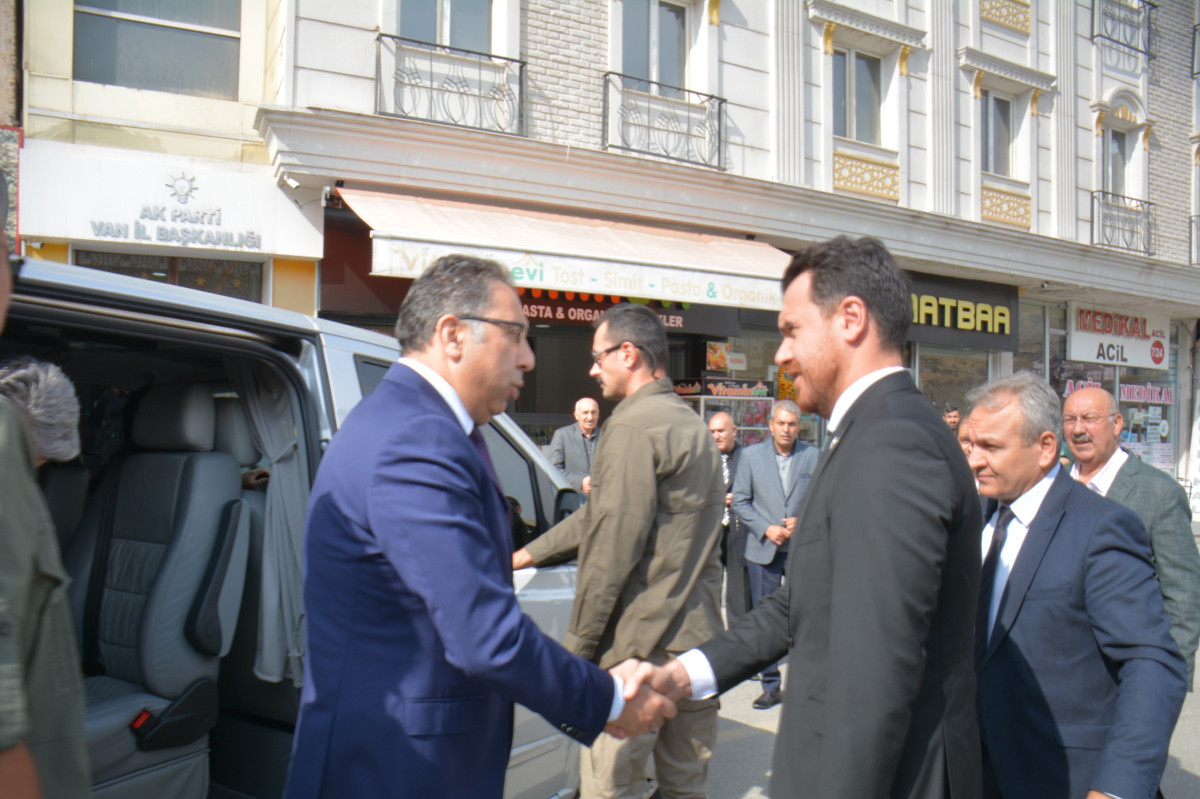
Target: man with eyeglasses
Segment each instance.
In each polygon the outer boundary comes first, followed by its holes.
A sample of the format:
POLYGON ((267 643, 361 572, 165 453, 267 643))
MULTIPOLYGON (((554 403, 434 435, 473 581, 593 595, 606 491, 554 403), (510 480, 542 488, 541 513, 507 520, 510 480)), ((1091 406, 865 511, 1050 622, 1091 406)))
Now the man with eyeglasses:
MULTIPOLYGON (((569 649, 607 669, 634 657, 660 663, 721 633, 719 535, 726 494, 719 452, 702 418, 675 395, 671 381, 663 376, 668 352, 665 331, 658 315, 646 307, 625 303, 609 309, 596 324, 590 375, 599 382, 604 398, 619 402, 606 423, 592 462, 592 490, 588 504, 514 555, 514 569, 579 557, 576 595, 565 643, 569 649)), ((677 717, 668 720, 657 733, 632 740, 601 739, 581 756, 581 799, 632 799, 645 794, 647 763, 652 754, 662 796, 674 799, 706 798, 707 767, 717 740, 718 703, 711 699, 679 701, 677 717)))
MULTIPOLYGON (((69 579, 61 563, 57 537, 36 479, 34 465, 37 457, 21 411, 8 399, 0 396, 0 795, 25 799, 86 796, 90 779, 84 723, 84 691, 67 594, 69 579)), ((0 294, 0 329, 2 333, 20 260, 11 259, 4 228, 8 210, 7 182, 0 169, 0 294)))
POLYGON ((1187 663, 1189 692, 1193 684, 1195 655, 1200 638, 1200 556, 1192 533, 1190 501, 1181 486, 1167 474, 1133 457, 1119 446, 1124 420, 1114 396, 1102 388, 1085 388, 1074 392, 1064 404, 1064 433, 1075 461, 1070 475, 1095 492, 1133 510, 1147 529, 1165 608, 1170 619, 1170 631, 1187 663))
POLYGON ((519 607, 513 590, 509 506, 479 429, 516 399, 535 358, 526 340, 527 323, 507 271, 494 261, 453 254, 438 259, 413 283, 401 307, 396 331, 403 353, 376 388, 353 409, 324 453, 312 490, 303 550, 307 646, 301 702, 285 798, 400 796, 501 798, 513 733, 513 702, 519 702, 577 741, 591 746, 603 728, 627 736, 647 731, 675 712, 670 702, 648 690, 629 670, 612 676, 548 638, 519 607))

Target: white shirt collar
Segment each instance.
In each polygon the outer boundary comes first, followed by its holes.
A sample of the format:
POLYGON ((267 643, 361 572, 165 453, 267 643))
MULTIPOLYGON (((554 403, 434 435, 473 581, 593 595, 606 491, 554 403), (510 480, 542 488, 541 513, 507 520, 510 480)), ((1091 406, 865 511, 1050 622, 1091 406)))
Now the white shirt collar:
POLYGON ((1056 464, 1045 476, 1009 505, 1017 519, 1026 529, 1031 524, 1060 470, 1060 466, 1056 464))
MULTIPOLYGON (((1118 447, 1114 453, 1101 469, 1092 478, 1086 485, 1090 489, 1106 497, 1119 471, 1130 457, 1122 448, 1118 447)), ((1072 479, 1079 480, 1079 467, 1077 461, 1072 467, 1070 475, 1072 479)))
POLYGON ((875 370, 861 377, 851 384, 837 399, 828 420, 827 429, 831 432, 835 432, 839 429, 842 419, 857 399, 869 388, 881 379, 901 371, 905 371, 905 367, 899 366, 894 366, 875 370))
POLYGON ((397 362, 410 368, 429 383, 446 402, 467 435, 471 434, 476 426, 461 399, 455 390, 446 379, 424 363, 408 357, 400 357, 397 362))

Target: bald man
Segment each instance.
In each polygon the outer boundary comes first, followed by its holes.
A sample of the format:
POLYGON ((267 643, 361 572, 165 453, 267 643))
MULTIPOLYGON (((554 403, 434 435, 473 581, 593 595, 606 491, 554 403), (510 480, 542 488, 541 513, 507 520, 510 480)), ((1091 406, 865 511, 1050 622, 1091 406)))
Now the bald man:
POLYGON ((1064 434, 1075 461, 1070 474, 1093 491, 1133 510, 1143 523, 1148 533, 1165 608, 1170 619, 1170 632, 1187 662, 1188 690, 1192 689, 1196 651, 1200 636, 1200 558, 1192 532, 1190 503, 1186 494, 1177 482, 1164 472, 1141 462, 1118 446, 1124 420, 1115 397, 1103 388, 1085 388, 1073 393, 1064 404, 1064 434))
POLYGON ((727 627, 734 625, 749 611, 752 602, 745 558, 746 530, 732 511, 732 489, 742 448, 737 444, 737 428, 730 414, 720 410, 709 419, 708 428, 721 455, 723 475, 725 479, 725 510, 722 520, 721 553, 723 562, 726 568, 725 605, 727 627))
POLYGON ((585 396, 576 402, 574 412, 576 423, 556 429, 551 442, 549 456, 552 463, 561 471, 572 486, 586 494, 590 493, 590 473, 598 432, 599 408, 597 400, 585 396))

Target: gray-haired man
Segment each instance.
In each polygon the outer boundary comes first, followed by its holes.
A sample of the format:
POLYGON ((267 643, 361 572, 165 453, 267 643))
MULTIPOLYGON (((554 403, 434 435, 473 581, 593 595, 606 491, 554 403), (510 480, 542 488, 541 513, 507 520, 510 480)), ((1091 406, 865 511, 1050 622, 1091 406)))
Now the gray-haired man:
MULTIPOLYGON (((773 406, 769 421, 771 438, 746 448, 740 462, 733 488, 733 511, 747 531, 745 554, 753 608, 781 587, 787 564, 788 546, 804 496, 818 460, 818 449, 797 441, 800 411, 796 403, 784 399, 773 406)), ((763 692, 753 703, 756 709, 768 709, 781 701, 779 669, 773 665, 762 672, 763 692)))

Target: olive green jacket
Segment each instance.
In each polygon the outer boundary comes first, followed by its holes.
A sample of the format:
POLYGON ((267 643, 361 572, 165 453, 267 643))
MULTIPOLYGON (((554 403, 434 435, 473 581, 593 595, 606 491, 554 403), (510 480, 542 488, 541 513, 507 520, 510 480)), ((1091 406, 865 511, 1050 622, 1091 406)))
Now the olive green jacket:
POLYGON ((30 448, 20 412, 8 401, 0 397, 0 750, 9 749, 24 741, 32 754, 44 799, 74 799, 88 795, 90 779, 84 724, 84 690, 67 597, 69 580, 62 566, 58 540, 34 473, 30 448))
POLYGON ((717 552, 725 492, 720 456, 702 418, 674 394, 670 381, 664 379, 648 384, 620 402, 601 430, 592 466, 590 497, 582 508, 526 547, 536 566, 579 557, 575 599, 564 646, 606 669, 629 657, 661 659, 666 652, 681 652, 705 642, 723 630, 719 609, 722 574, 717 552))

